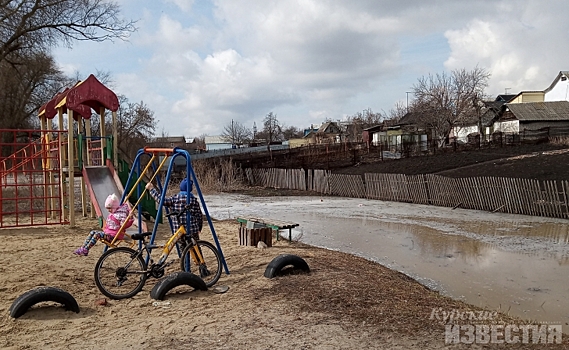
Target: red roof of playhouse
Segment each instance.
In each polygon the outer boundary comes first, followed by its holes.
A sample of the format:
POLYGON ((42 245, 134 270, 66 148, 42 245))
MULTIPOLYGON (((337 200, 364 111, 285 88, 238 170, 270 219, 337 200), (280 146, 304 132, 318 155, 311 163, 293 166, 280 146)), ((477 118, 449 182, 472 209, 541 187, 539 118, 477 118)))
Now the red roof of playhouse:
MULTIPOLYGON (((57 110, 57 108, 62 108, 63 113, 67 113, 68 109, 69 109, 82 116, 83 118, 88 119, 91 117, 91 107, 84 105, 78 105, 72 107, 65 103, 65 100, 67 96, 72 89, 67 88, 61 93, 57 94, 54 98, 54 109, 57 110)), ((74 113, 73 119, 76 120, 78 119, 74 113)))
POLYGON ((67 95, 66 101, 68 108, 73 108, 81 104, 89 106, 98 112, 101 106, 109 110, 115 112, 119 109, 119 103, 116 94, 97 80, 95 76, 91 74, 87 79, 71 89, 67 95))
MULTIPOLYGON (((40 107, 38 115, 41 118, 43 114, 48 119, 53 119, 57 114, 57 108, 62 107, 63 113, 67 113, 68 107, 65 104, 58 106, 61 101, 66 97, 68 93, 71 89, 67 88, 62 92, 58 93, 49 101, 45 104, 40 107)), ((73 108, 69 108, 80 115, 85 119, 89 119, 91 115, 91 108, 85 105, 80 105, 73 108)), ((77 120, 77 116, 74 116, 74 119, 77 120)))
MULTIPOLYGON (((45 118, 53 119, 57 113, 57 108, 63 108, 64 114, 69 109, 77 113, 87 120, 91 117, 91 108, 98 112, 102 106, 114 112, 118 110, 119 104, 116 94, 101 83, 92 74, 85 80, 78 83, 71 89, 67 88, 62 92, 57 94, 48 102, 41 106, 38 113, 40 117, 45 114, 45 118)), ((77 121, 77 115, 73 118, 77 121)))
POLYGON ((48 105, 54 100, 52 99, 40 107, 38 111, 38 117, 42 117, 44 114, 47 119, 53 119, 55 116, 56 111, 55 110, 53 107, 53 103, 49 108, 48 105))

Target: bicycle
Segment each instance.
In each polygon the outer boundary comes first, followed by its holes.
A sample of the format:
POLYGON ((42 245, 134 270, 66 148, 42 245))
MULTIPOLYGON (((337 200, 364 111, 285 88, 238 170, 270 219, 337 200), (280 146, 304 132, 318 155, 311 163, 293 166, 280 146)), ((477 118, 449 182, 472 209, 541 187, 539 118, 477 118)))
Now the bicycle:
MULTIPOLYGON (((192 266, 196 267, 197 273, 204 281, 208 288, 214 285, 220 278, 222 271, 222 264, 220 255, 216 247, 208 241, 198 240, 191 236, 189 242, 185 239, 186 231, 182 224, 180 227, 164 245, 148 244, 146 237, 151 236, 153 232, 136 233, 129 236, 133 241, 142 241, 137 250, 130 247, 115 247, 106 251, 99 259, 96 264, 94 274, 96 284, 101 293, 112 299, 121 299, 133 297, 141 291, 149 277, 160 278, 164 276, 165 268, 171 265, 175 260, 166 261, 176 244, 180 244, 182 252, 180 262, 180 267, 183 271, 192 272, 192 266), (163 248, 162 254, 155 264, 152 258, 151 250, 156 248, 163 248), (145 257, 149 257, 149 266, 147 266, 145 257)), ((167 216, 176 215, 179 221, 181 216, 190 208, 186 206, 181 212, 170 212, 167 216)))

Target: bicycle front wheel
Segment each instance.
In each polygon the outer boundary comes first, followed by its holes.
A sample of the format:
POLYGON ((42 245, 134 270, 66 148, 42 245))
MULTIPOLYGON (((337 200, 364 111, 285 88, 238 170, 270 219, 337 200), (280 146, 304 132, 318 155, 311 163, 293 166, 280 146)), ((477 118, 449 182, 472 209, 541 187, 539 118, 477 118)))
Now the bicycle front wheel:
POLYGON ((183 271, 190 272, 199 276, 203 279, 208 288, 214 285, 220 278, 222 271, 222 263, 220 255, 215 246, 209 242, 199 240, 201 241, 197 241, 197 246, 191 245, 187 246, 182 253, 181 260, 181 270, 183 271), (198 254, 197 256, 198 249, 203 259, 202 261, 197 261, 198 254), (193 253, 194 257, 192 257, 191 250, 193 253))
POLYGON ((137 251, 127 247, 118 247, 106 251, 99 259, 95 267, 94 275, 96 284, 101 293, 110 298, 115 299, 122 299, 132 297, 138 293, 143 287, 147 278, 145 261, 137 251))

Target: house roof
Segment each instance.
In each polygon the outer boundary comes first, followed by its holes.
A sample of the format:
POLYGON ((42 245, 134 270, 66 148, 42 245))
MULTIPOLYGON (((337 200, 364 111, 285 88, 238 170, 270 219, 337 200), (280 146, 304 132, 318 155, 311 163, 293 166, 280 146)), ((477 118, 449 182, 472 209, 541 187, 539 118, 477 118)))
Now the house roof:
POLYGON ((525 94, 534 94, 539 93, 544 94, 544 91, 534 90, 530 90, 526 91, 523 91, 514 96, 515 97, 509 100, 511 101, 516 98, 525 94))
POLYGON ((517 103, 509 103, 504 105, 518 120, 525 121, 552 121, 569 120, 569 101, 552 101, 550 102, 536 102, 516 104, 517 103))
POLYGON ((518 95, 516 94, 501 94, 496 97, 495 102, 499 102, 506 103, 510 101, 518 95))
POLYGON ((221 136, 222 135, 218 135, 216 136, 205 136, 205 144, 231 144, 231 142, 227 142, 225 137, 221 136))
POLYGON ((482 110, 481 120, 480 121, 482 126, 490 126, 499 116, 503 105, 511 100, 518 95, 498 95, 495 100, 491 101, 483 101, 484 107, 482 110))
POLYGON ((315 135, 315 131, 313 130, 306 132, 304 136, 302 137, 304 138, 308 138, 306 139, 313 137, 315 135))
POLYGON ((170 136, 166 137, 158 137, 154 138, 152 142, 157 143, 161 142, 164 143, 173 143, 171 142, 180 143, 185 143, 186 141, 185 137, 183 136, 170 136))
POLYGON ((401 118, 398 123, 394 124, 397 125, 404 125, 417 124, 420 120, 421 114, 416 112, 408 112, 402 117, 401 118))
POLYGON ((560 71, 557 76, 550 85, 549 87, 544 90, 544 93, 546 93, 553 89, 553 88, 563 76, 564 77, 566 78, 569 77, 569 71, 560 71))
POLYGON ((371 126, 373 127, 364 128, 363 131, 374 131, 382 129, 385 126, 382 124, 378 124, 380 125, 371 126))
POLYGON ((334 126, 335 127, 339 130, 339 129, 338 125, 334 122, 329 121, 331 122, 326 122, 319 127, 317 131, 317 133, 331 133, 330 128, 330 127, 334 126))
POLYGON ((500 109, 492 108, 488 108, 481 116, 481 125, 484 126, 488 126, 492 125, 494 121, 498 118, 500 113, 500 109))

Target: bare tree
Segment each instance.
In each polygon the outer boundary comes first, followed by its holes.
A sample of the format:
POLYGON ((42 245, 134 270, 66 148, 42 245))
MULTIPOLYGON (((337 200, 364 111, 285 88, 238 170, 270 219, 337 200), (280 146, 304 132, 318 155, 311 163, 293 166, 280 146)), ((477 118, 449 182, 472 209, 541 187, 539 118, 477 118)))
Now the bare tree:
POLYGON ((21 51, 46 51, 60 42, 71 47, 74 40, 101 41, 120 39, 125 39, 135 30, 134 21, 126 21, 120 17, 120 7, 116 2, 100 0, 0 0, 0 62, 8 60, 12 63, 17 62, 18 56, 11 55, 21 51))
POLYGON ((19 61, 24 63, 16 66, 0 61, 0 128, 31 128, 38 125, 37 112, 40 106, 48 101, 65 86, 69 85, 70 81, 58 70, 54 61, 50 56, 40 52, 36 54, 19 55, 19 61))
POLYGON ((237 146, 242 145, 252 138, 252 132, 239 122, 235 121, 232 119, 230 123, 225 126, 221 135, 224 141, 230 143, 237 146))
POLYGON ((115 2, 103 0, 0 0, 0 127, 9 128, 21 128, 37 126, 37 111, 40 106, 51 99, 58 91, 62 91, 64 87, 71 86, 71 79, 65 77, 57 68, 49 49, 61 42, 70 47, 73 40, 83 40, 100 41, 118 39, 125 39, 135 30, 133 21, 124 21, 120 16, 120 8, 115 2))
POLYGON ((283 137, 282 128, 277 118, 277 115, 270 111, 263 120, 263 130, 256 135, 260 138, 264 137, 268 145, 273 142, 282 141, 283 137))
POLYGON ((118 112, 117 117, 117 126, 118 146, 133 159, 138 150, 146 145, 153 138, 156 122, 154 116, 154 112, 147 107, 142 101, 138 103, 130 103, 125 96, 120 96, 121 103, 121 107, 118 112))
POLYGON ((480 118, 480 102, 484 97, 484 90, 487 86, 490 75, 485 69, 477 67, 471 71, 463 69, 452 71, 450 75, 444 73, 420 77, 413 88, 415 99, 410 109, 420 115, 420 122, 425 129, 433 130, 435 139, 442 145, 454 126, 466 123, 479 122, 480 118))
POLYGON ((285 140, 288 140, 296 138, 301 138, 303 135, 303 130, 294 126, 288 126, 290 127, 283 126, 283 136, 285 140))
MULTIPOLYGON (((120 107, 117 113, 117 126, 118 148, 125 154, 133 160, 136 155, 136 153, 150 142, 154 134, 156 123, 153 111, 148 108, 142 101, 139 103, 132 103, 123 95, 118 95, 120 107)), ((93 113, 91 119, 93 136, 100 136, 100 119, 97 113, 93 113)), ((111 116, 107 110, 105 117, 106 129, 111 131, 111 116)))
POLYGON ((195 141, 197 149, 200 150, 206 150, 205 137, 209 135, 206 134, 203 134, 195 138, 195 141))
POLYGON ((164 128, 163 126, 162 129, 160 133, 160 136, 158 137, 163 138, 168 138, 169 136, 169 134, 164 128))
POLYGON ((388 115, 386 119, 391 123, 396 123, 407 113, 408 109, 402 102, 397 102, 395 106, 388 112, 388 115))
POLYGON ((363 129, 377 125, 381 123, 384 117, 381 113, 374 112, 369 108, 350 116, 347 117, 348 126, 346 130, 346 135, 349 140, 357 142, 361 142, 363 129))

